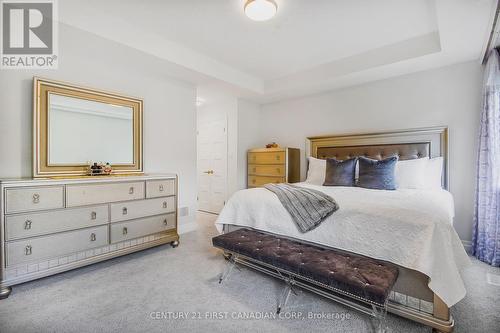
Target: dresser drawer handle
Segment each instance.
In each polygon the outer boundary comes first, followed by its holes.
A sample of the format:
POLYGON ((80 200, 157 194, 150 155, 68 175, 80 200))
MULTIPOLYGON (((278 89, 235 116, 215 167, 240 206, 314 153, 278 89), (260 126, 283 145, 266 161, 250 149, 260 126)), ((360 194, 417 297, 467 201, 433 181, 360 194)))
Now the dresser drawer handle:
POLYGON ((32 247, 31 245, 27 245, 25 248, 25 255, 31 255, 32 253, 32 247))
POLYGON ((256 167, 254 167, 253 170, 254 174, 256 171, 256 167))
POLYGON ((127 215, 128 214, 128 210, 127 207, 123 207, 122 210, 122 215, 127 215))
POLYGON ((280 155, 276 155, 276 160, 280 160, 280 155))
POLYGON ((167 226, 168 224, 168 220, 165 218, 163 222, 163 224, 167 226))
POLYGON ((282 169, 278 168, 275 170, 279 173, 282 171, 280 170, 282 169))
POLYGON ((165 200, 163 203, 163 208, 167 208, 168 206, 168 204, 165 200))
POLYGON ((38 204, 40 201, 40 195, 35 193, 32 198, 33 198, 33 202, 34 204, 38 204))
POLYGON ((24 229, 26 230, 30 230, 32 226, 32 221, 30 220, 26 220, 25 222, 24 229))
POLYGON ((128 231, 127 227, 123 227, 122 233, 124 234, 122 235, 127 235, 128 231))
POLYGON ((91 218, 92 220, 96 220, 97 214, 94 210, 92 213, 91 211, 91 218))
POLYGON ((256 179, 252 179, 252 183, 255 184, 256 183, 256 179))
POLYGON ((130 187, 129 190, 129 194, 133 194, 134 192, 134 187, 130 187))
POLYGON ((92 241, 96 241, 96 234, 95 233, 91 233, 90 240, 92 241))
POLYGON ((160 184, 159 187, 159 191, 162 192, 164 191, 164 188, 162 184, 160 184))

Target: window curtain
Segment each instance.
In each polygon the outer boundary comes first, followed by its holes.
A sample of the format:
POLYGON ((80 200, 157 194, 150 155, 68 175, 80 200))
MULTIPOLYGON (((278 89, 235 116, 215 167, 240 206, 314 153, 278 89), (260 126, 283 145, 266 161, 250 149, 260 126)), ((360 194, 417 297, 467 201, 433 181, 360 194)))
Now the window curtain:
POLYGON ((484 76, 483 99, 481 114, 477 174, 476 198, 475 203, 472 252, 478 259, 496 267, 500 267, 500 81, 499 54, 497 50, 493 50, 490 54, 487 61, 484 76))

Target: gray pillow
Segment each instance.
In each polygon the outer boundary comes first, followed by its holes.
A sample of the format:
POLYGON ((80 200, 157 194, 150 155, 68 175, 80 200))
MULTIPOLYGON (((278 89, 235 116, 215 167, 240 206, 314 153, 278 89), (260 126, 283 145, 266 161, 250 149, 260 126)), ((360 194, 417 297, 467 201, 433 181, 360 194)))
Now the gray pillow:
POLYGON ((359 157, 359 171, 358 186, 363 188, 387 190, 396 190, 395 169, 398 158, 396 155, 382 160, 376 160, 363 157, 359 157))
POLYGON ((355 186, 355 170, 357 159, 358 158, 354 158, 342 161, 337 160, 329 157, 326 161, 326 171, 325 180, 323 184, 325 186, 355 186))

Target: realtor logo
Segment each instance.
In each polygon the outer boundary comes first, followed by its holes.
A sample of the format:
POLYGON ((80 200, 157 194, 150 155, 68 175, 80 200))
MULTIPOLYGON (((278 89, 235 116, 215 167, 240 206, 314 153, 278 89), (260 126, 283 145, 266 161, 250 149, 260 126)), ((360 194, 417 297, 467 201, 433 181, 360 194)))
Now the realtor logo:
POLYGON ((54 0, 25 1, 13 0, 1 0, 1 7, 2 28, 1 39, 1 69, 53 69, 57 68, 57 56, 56 52, 57 40, 57 30, 56 5, 54 0))

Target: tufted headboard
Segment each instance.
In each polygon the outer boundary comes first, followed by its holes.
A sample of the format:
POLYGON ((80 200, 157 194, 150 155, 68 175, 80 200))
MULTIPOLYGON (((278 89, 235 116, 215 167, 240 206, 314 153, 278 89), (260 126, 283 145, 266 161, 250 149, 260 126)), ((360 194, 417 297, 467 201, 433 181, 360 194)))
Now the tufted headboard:
POLYGON ((342 160, 358 156, 363 156, 375 159, 382 159, 394 155, 398 155, 401 160, 405 160, 426 157, 431 157, 443 156, 444 160, 443 181, 442 179, 444 189, 449 189, 448 174, 448 142, 447 144, 448 131, 447 127, 432 127, 417 129, 357 134, 323 136, 313 137, 308 137, 306 145, 306 155, 322 159, 331 158, 342 160))

